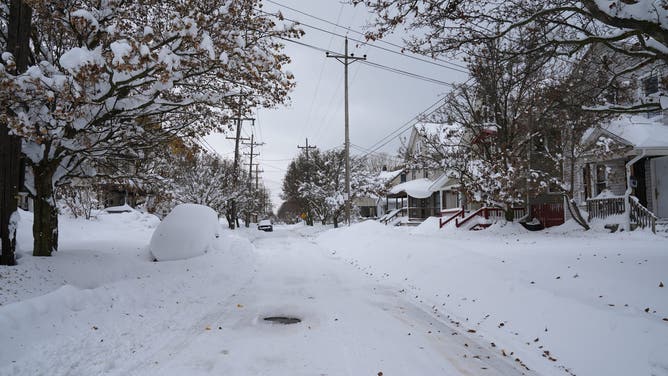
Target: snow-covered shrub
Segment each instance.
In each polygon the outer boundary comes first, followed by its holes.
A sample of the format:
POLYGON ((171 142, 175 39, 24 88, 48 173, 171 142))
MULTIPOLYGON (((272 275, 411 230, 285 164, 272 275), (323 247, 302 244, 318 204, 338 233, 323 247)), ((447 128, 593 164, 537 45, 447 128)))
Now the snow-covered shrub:
POLYGON ((69 184, 70 185, 59 186, 57 189, 58 204, 62 207, 63 211, 70 214, 75 218, 80 218, 91 219, 93 211, 99 207, 99 203, 97 195, 92 185, 80 184, 75 185, 69 184))
POLYGON ((196 204, 182 204, 175 207, 162 221, 155 230, 152 236, 149 247, 151 253, 156 260, 163 261, 185 259, 205 254, 219 233, 220 227, 217 213, 209 207, 196 204))

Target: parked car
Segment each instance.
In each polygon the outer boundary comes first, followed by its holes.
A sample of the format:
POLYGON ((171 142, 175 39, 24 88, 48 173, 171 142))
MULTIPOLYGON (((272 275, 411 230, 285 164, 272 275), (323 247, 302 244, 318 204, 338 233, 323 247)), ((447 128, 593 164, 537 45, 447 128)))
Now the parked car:
POLYGON ((267 232, 272 232, 273 230, 273 226, 270 220, 268 219, 264 219, 266 220, 261 220, 258 224, 258 230, 261 230, 267 232))

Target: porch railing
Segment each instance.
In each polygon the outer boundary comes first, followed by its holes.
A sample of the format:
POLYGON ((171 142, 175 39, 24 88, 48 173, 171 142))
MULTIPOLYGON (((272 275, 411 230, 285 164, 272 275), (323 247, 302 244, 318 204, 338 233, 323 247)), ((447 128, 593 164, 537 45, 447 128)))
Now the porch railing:
MULTIPOLYGON (((623 196, 597 199, 587 199, 588 222, 597 217, 601 219, 614 215, 624 215, 626 212, 625 202, 626 198, 623 196)), ((631 222, 642 228, 649 227, 655 234, 657 217, 640 203, 636 197, 628 195, 628 199, 630 207, 629 218, 631 222)))
POLYGON ((442 210, 440 214, 439 223, 439 228, 441 228, 454 219, 460 216, 463 217, 464 215, 464 209, 460 208, 454 208, 450 209, 442 210))
MULTIPOLYGON (((462 213, 463 218, 460 222, 459 218, 455 220, 456 227, 460 227, 472 219, 477 216, 481 217, 492 222, 496 222, 500 220, 505 220, 506 216, 504 209, 496 207, 483 207, 464 217, 462 213)), ((520 218, 526 215, 526 208, 515 207, 511 209, 513 212, 514 218, 520 218)))
POLYGON ((635 223, 642 228, 650 227, 653 233, 656 233, 656 225, 657 217, 640 203, 637 198, 633 196, 629 196, 630 208, 631 209, 630 213, 631 221, 635 223))
POLYGON ((380 219, 380 222, 385 224, 386 225, 393 219, 397 217, 404 216, 406 215, 408 208, 406 207, 401 207, 403 208, 396 209, 393 211, 384 216, 380 219))
POLYGON ((587 199, 588 222, 595 218, 605 218, 609 216, 624 214, 625 212, 625 199, 622 195, 621 197, 615 197, 595 199, 587 199))

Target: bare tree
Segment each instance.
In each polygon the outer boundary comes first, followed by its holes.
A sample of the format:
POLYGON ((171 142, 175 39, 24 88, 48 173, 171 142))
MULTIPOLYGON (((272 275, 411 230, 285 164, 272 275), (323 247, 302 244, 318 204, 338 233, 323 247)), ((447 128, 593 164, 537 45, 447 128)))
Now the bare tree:
MULTIPOLYGON (((453 0, 398 0, 389 2, 381 0, 351 0, 355 4, 362 3, 374 11, 377 17, 367 37, 374 40, 400 28, 410 32, 405 41, 409 50, 433 56, 459 53, 462 48, 483 44, 491 40, 517 41, 516 54, 523 55, 537 53, 569 57, 582 53, 594 44, 603 45, 620 55, 634 58, 636 63, 611 72, 611 79, 642 69, 651 64, 668 62, 668 25, 665 21, 668 16, 668 0, 650 2, 643 0, 475 0, 471 1, 453 0), (540 36, 534 43, 523 43, 522 35, 529 31, 540 36)), ((598 109, 620 111, 646 111, 658 109, 659 104, 638 102, 630 105, 607 104, 598 109)), ((599 69, 609 69, 607 65, 601 64, 599 69)))

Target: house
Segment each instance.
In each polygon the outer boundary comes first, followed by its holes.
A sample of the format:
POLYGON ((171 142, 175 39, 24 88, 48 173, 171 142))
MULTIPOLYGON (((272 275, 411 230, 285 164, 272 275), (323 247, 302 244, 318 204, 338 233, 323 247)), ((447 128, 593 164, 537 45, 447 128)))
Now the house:
MULTIPOLYGON (((668 126, 661 115, 650 118, 645 115, 624 115, 608 123, 600 125, 586 134, 582 144, 592 146, 589 152, 575 163, 574 195, 575 202, 588 212, 589 220, 624 213, 629 216, 637 216, 642 214, 634 214, 629 212, 631 206, 642 212, 646 209, 649 213, 643 213, 665 221, 668 217, 668 126)), ((632 224, 642 218, 628 218, 632 224)))
POLYGON ((376 201, 376 211, 379 216, 383 216, 398 209, 404 208, 403 198, 399 196, 390 195, 389 190, 394 186, 406 181, 406 174, 405 169, 401 168, 389 171, 385 165, 382 171, 378 174, 377 179, 378 183, 381 187, 378 193, 378 197, 376 201))
MULTIPOLYGON (((586 152, 574 162, 573 198, 582 210, 587 211, 588 219, 601 218, 623 225, 630 229, 638 226, 655 228, 656 222, 668 222, 668 120, 665 109, 668 105, 668 97, 663 95, 668 89, 666 82, 667 73, 663 64, 649 66, 627 78, 638 87, 630 98, 617 105, 630 105, 657 104, 652 111, 633 114, 625 114, 597 126, 585 133, 580 143, 586 152)), ((630 66, 634 62, 627 58, 623 63, 630 66)), ((564 173, 571 173, 567 163, 564 167, 564 173)))
POLYGON ((451 173, 441 168, 434 167, 437 163, 424 164, 414 163, 421 158, 415 158, 420 156, 424 157, 430 142, 451 142, 452 131, 458 129, 456 125, 444 123, 421 123, 414 124, 406 147, 405 154, 406 162, 409 167, 400 175, 400 181, 392 185, 387 194, 387 199, 401 200, 401 206, 408 216, 408 223, 419 223, 431 216, 439 216, 443 210, 461 206, 462 202, 459 186, 457 181, 451 177, 451 173))

